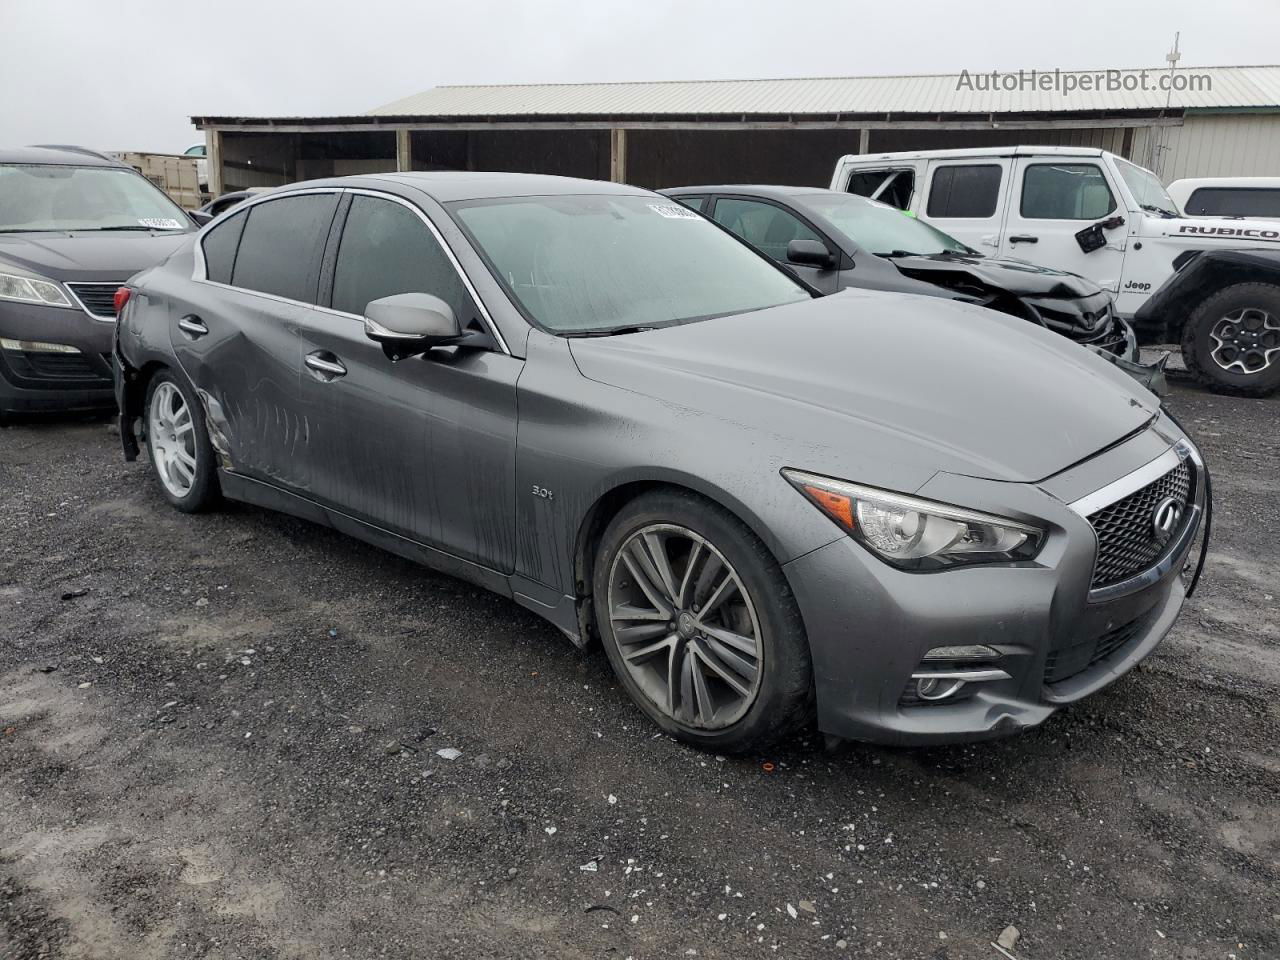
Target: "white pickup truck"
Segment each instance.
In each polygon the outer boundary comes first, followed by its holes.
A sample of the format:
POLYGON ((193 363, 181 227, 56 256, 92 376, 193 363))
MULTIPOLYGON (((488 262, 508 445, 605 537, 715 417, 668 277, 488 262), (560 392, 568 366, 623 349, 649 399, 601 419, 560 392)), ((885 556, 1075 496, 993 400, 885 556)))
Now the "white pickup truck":
POLYGON ((988 255, 1015 258, 1085 276, 1114 294, 1118 314, 1133 321, 1140 343, 1180 342, 1189 370, 1212 388, 1258 396, 1280 388, 1280 283, 1271 274, 1245 275, 1225 271, 1221 284, 1202 284, 1197 299, 1180 298, 1176 315, 1151 316, 1140 310, 1153 293, 1201 252, 1240 249, 1280 251, 1280 222, 1183 216, 1156 175, 1112 153, 1091 148, 1025 146, 842 156, 836 165, 830 188, 873 198, 900 208, 988 255))

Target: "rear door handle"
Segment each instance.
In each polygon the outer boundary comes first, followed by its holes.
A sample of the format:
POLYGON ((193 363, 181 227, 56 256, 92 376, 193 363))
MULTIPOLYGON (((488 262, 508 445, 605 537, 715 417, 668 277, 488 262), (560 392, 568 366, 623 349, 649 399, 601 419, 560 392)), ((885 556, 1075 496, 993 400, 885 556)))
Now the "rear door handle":
POLYGON ((208 334, 209 332, 208 328, 198 316, 194 315, 188 315, 183 317, 178 321, 178 325, 181 330, 188 335, 190 339, 197 339, 208 334))
POLYGON ((308 368, 316 373, 318 379, 327 382, 345 375, 348 369, 332 354, 325 351, 316 351, 306 356, 305 363, 308 368))
POLYGON ((1031 235, 1012 235, 1008 238, 1010 243, 1018 243, 1022 242, 1029 243, 1038 243, 1038 237, 1031 235))

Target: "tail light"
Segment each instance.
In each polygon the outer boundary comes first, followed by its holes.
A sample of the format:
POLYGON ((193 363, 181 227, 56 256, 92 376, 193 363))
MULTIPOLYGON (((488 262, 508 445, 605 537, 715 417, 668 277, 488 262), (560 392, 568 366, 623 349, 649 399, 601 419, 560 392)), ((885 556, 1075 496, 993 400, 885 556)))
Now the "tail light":
POLYGON ((114 313, 118 316, 129 300, 132 292, 130 288, 126 286, 121 286, 115 292, 113 298, 114 313))

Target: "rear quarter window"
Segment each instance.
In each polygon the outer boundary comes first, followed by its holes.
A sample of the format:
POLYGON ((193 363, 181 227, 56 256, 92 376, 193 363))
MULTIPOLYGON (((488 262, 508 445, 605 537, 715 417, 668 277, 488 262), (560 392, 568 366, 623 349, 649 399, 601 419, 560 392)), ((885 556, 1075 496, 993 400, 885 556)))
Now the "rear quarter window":
POLYGON ((247 220, 243 229, 232 272, 232 285, 305 303, 316 303, 320 262, 338 201, 337 194, 306 194, 261 202, 246 211, 247 220))
POLYGON ((230 285, 236 253, 247 216, 239 214, 225 221, 205 234, 201 241, 201 245, 205 262, 207 280, 230 285))

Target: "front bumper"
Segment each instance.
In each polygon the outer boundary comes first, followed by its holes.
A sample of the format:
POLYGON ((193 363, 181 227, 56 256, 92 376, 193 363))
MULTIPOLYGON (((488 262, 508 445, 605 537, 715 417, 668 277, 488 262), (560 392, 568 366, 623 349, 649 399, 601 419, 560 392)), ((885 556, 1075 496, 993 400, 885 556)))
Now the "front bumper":
POLYGON ((28 413, 109 409, 115 404, 112 386, 111 343, 114 324, 93 318, 82 310, 0 301, 0 338, 28 342, 52 343, 74 347, 79 353, 46 353, 35 351, 0 349, 0 413, 28 413))
MULTIPOLYGON (((1042 498, 1040 516, 1050 520, 1050 536, 1035 563, 1011 566, 978 566, 928 574, 904 572, 880 562, 850 538, 840 539, 784 566, 804 618, 813 658, 820 730, 838 737, 898 745, 918 745, 989 739, 1037 726, 1062 707, 1108 686, 1148 656, 1168 633, 1186 596, 1181 574, 1200 523, 1203 502, 1195 503, 1184 528, 1159 562, 1128 592, 1108 600, 1089 595, 1096 545, 1091 525, 1059 499, 1036 487, 957 478, 972 502, 983 486, 1000 488, 1021 515, 1042 498), (956 699, 925 703, 911 694, 913 673, 921 672, 924 655, 933 647, 969 645, 991 647, 1001 655, 991 664, 1002 676, 972 684, 956 699)), ((1080 470, 1079 483, 1092 483, 1089 470, 1080 470)))

